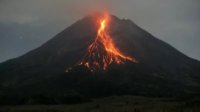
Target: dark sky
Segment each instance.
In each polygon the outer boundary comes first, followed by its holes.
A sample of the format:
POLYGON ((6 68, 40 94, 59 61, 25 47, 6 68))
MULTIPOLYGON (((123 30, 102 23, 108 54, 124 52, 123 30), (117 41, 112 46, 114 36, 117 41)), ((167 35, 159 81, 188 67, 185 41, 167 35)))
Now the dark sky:
POLYGON ((99 10, 106 9, 111 13, 121 18, 128 18, 135 22, 138 25, 146 30, 151 33, 158 38, 167 42, 179 50, 187 55, 196 59, 200 60, 200 12, 200 0, 0 0, 0 62, 19 56, 39 46, 43 43, 68 26, 88 14, 99 10))

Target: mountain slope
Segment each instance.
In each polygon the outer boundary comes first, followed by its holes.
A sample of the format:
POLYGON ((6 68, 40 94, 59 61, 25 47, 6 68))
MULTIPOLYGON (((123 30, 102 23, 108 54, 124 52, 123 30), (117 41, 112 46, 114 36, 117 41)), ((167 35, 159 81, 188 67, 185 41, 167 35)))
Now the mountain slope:
MULTIPOLYGON (((14 91, 13 94, 24 94, 29 95, 39 93, 57 95, 55 94, 77 93, 86 96, 95 96, 93 97, 101 96, 125 94, 167 96, 174 96, 188 94, 198 94, 200 85, 200 62, 186 56, 168 44, 156 38, 133 23, 129 20, 121 20, 114 16, 111 16, 111 20, 109 26, 108 31, 116 45, 124 54, 135 57, 138 63, 134 63, 128 62, 124 64, 118 65, 115 64, 111 65, 108 71, 93 73, 83 66, 76 66, 81 60, 87 50, 88 46, 96 36, 98 27, 97 21, 98 15, 94 15, 86 17, 72 25, 38 48, 24 55, 0 64, 0 84, 2 88, 9 88, 9 90, 14 91), (68 67, 74 67, 67 73, 65 72, 68 67)), ((1 89, 2 94, 7 93, 3 89, 1 89)))

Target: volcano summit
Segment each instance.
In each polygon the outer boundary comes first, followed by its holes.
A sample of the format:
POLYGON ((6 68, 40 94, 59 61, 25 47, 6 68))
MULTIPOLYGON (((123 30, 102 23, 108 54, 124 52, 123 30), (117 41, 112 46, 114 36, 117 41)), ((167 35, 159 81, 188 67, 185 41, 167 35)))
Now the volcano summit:
POLYGON ((109 17, 109 15, 108 14, 104 14, 102 18, 99 21, 99 27, 97 33, 97 35, 93 42, 89 45, 88 50, 86 54, 83 59, 79 65, 83 65, 85 66, 93 72, 93 71, 100 70, 107 70, 109 65, 113 63, 113 62, 119 64, 123 64, 125 60, 126 61, 136 62, 136 60, 132 57, 126 56, 120 52, 118 48, 115 45, 115 44, 110 36, 107 32, 106 29, 108 25, 109 17))
POLYGON ((36 94, 40 94, 54 96, 59 96, 71 94, 77 94, 88 97, 94 97, 114 95, 122 95, 127 94, 131 95, 166 96, 173 96, 192 95, 200 93, 200 62, 189 57, 180 52, 168 44, 156 38, 136 25, 130 20, 120 19, 115 16, 111 15, 109 17, 96 14, 85 17, 73 24, 51 39, 41 46, 17 58, 9 60, 0 64, 0 96, 11 96, 15 95, 26 96, 30 96, 36 94), (69 69, 65 72, 68 67, 69 69))

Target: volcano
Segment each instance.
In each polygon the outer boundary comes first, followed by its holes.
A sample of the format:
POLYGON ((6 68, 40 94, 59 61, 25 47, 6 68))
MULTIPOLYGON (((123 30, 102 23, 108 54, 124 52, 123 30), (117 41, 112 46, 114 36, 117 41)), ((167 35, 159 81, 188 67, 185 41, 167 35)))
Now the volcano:
POLYGON ((125 95, 123 94, 136 95, 163 96, 169 96, 192 95, 200 93, 200 62, 185 55, 163 41, 158 39, 144 30, 128 19, 120 19, 110 14, 108 19, 100 14, 93 14, 95 15, 90 15, 76 22, 48 41, 41 46, 17 58, 9 60, 0 64, 0 96, 17 95, 27 96, 35 94, 42 94, 55 96, 73 94, 78 94, 82 96, 93 97, 116 95, 125 95))

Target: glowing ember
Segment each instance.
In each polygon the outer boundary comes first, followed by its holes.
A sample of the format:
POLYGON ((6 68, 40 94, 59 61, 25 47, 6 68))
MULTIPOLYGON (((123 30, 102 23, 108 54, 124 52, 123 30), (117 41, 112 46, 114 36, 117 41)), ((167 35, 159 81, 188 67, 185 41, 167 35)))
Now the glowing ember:
POLYGON ((115 45, 111 37, 106 31, 106 30, 108 23, 109 19, 109 15, 106 14, 100 21, 100 25, 98 30, 97 35, 94 41, 89 46, 87 50, 87 52, 83 58, 79 65, 83 65, 85 66, 92 71, 101 70, 107 70, 110 64, 115 63, 119 64, 123 64, 126 61, 136 62, 135 58, 127 56, 126 56, 120 52, 120 51, 115 45))

